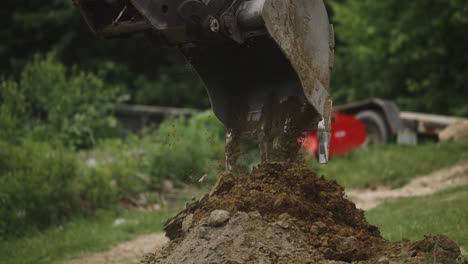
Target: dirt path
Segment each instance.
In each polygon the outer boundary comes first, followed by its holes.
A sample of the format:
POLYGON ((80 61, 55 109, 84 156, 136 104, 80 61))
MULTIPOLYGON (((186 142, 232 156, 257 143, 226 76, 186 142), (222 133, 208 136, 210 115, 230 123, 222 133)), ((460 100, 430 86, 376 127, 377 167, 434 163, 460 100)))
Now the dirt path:
POLYGON ((161 234, 154 234, 142 236, 137 238, 133 240, 122 243, 108 251, 97 253, 93 255, 86 257, 78 259, 71 260, 64 263, 65 264, 133 264, 137 264, 141 260, 143 255, 145 254, 154 252, 156 248, 158 248, 165 244, 168 240, 165 235, 160 233, 161 234))
POLYGON ((466 184, 468 184, 468 159, 467 159, 451 167, 439 170, 425 176, 415 178, 405 186, 397 189, 393 189, 386 187, 380 187, 372 189, 360 189, 347 191, 348 198, 354 202, 358 208, 365 210, 371 209, 387 201, 397 200, 410 197, 429 195, 442 190, 466 184))

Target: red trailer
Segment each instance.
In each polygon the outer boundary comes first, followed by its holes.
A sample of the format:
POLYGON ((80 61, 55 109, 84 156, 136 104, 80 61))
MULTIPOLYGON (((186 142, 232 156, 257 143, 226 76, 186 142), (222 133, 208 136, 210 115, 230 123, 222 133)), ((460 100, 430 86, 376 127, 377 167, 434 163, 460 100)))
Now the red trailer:
MULTIPOLYGON (((349 152, 361 147, 366 144, 366 127, 364 123, 360 121, 353 115, 346 115, 335 110, 332 114, 332 129, 331 133, 329 155, 330 157, 343 155, 349 152)), ((305 136, 299 139, 302 144, 302 149, 309 153, 318 154, 318 142, 317 133, 314 131, 305 132, 305 136)))
MULTIPOLYGON (((439 132, 450 125, 468 119, 422 113, 406 112, 401 112, 395 103, 391 101, 375 98, 373 98, 335 107, 333 112, 329 156, 336 156, 343 155, 365 145, 372 144, 384 144, 390 142, 395 142, 399 144, 413 145, 418 143, 418 139, 431 139, 437 141, 439 132)), ((317 154, 318 149, 317 136, 316 132, 306 132, 304 136, 298 140, 302 143, 302 149, 310 153, 317 154)))

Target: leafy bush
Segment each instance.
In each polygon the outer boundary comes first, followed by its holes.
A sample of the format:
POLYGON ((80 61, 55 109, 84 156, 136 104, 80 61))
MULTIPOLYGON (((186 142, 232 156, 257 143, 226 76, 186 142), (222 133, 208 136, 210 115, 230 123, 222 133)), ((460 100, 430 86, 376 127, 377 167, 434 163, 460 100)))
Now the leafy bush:
POLYGON ((0 133, 1 138, 11 140, 17 139, 20 134, 27 134, 35 139, 48 141, 52 138, 57 138, 68 145, 80 148, 85 148, 93 146, 99 137, 117 134, 116 121, 112 115, 119 91, 119 87, 107 87, 101 79, 95 75, 79 71, 75 68, 70 71, 63 65, 55 61, 53 55, 45 57, 36 56, 23 70, 19 81, 4 81, 0 83, 0 125, 6 129, 0 133))
MULTIPOLYGON (((100 206, 105 204, 93 204, 94 201, 88 201, 81 199, 88 194, 88 188, 96 185, 90 182, 77 184, 80 180, 77 162, 73 156, 61 150, 53 150, 47 143, 25 143, 18 146, 0 141, 0 235, 20 234, 32 227, 43 228, 61 221, 71 216, 85 212, 91 207, 100 206)), ((98 189, 105 190, 101 184, 98 189)))
POLYGON ((84 152, 78 155, 62 147, 52 146, 47 143, 39 143, 27 141, 17 144, 8 143, 0 140, 0 236, 20 235, 32 229, 41 229, 58 224, 74 216, 91 214, 98 209, 111 207, 122 199, 136 196, 150 188, 150 179, 144 173, 145 157, 138 152, 134 151, 132 146, 135 141, 127 142, 117 141, 100 144, 98 149, 91 152, 84 152), (96 166, 89 165, 89 158, 83 159, 84 154, 88 156, 96 156, 96 166))
POLYGON ((79 154, 81 159, 86 161, 86 174, 97 175, 102 178, 107 178, 118 191, 118 195, 119 199, 125 198, 134 197, 151 188, 150 178, 146 172, 147 164, 147 158, 146 151, 143 147, 147 146, 147 140, 138 138, 129 134, 126 139, 118 139, 106 140, 99 142, 93 150, 89 151, 84 151, 79 154))
POLYGON ((171 119, 163 122, 154 135, 153 149, 150 159, 150 172, 156 182, 166 179, 185 182, 193 182, 197 180, 205 174, 212 176, 219 172, 223 165, 219 162, 223 160, 224 130, 222 125, 211 112, 207 112, 195 116, 189 119, 183 118, 171 119))

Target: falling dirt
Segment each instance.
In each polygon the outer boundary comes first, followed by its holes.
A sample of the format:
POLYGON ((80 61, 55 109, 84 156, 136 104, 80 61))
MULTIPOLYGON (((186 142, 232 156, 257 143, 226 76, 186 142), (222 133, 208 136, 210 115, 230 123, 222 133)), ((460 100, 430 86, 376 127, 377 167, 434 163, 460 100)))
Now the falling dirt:
POLYGON ((379 187, 371 189, 362 189, 347 191, 346 193, 349 199, 355 203, 358 208, 365 210, 372 209, 385 202, 411 197, 429 195, 439 191, 458 186, 468 184, 468 157, 454 166, 436 171, 426 176, 415 178, 406 185, 397 189, 392 189, 388 187, 379 187))
POLYGON ((291 163, 265 163, 260 165, 248 176, 222 175, 212 191, 170 220, 165 229, 171 242, 153 254, 147 255, 142 262, 146 264, 161 263, 352 263, 387 263, 404 261, 406 263, 455 263, 461 251, 456 243, 443 236, 428 236, 424 240, 415 242, 405 241, 391 243, 382 238, 377 227, 368 224, 362 210, 357 209, 354 204, 345 198, 344 191, 337 183, 318 177, 304 165, 291 163))

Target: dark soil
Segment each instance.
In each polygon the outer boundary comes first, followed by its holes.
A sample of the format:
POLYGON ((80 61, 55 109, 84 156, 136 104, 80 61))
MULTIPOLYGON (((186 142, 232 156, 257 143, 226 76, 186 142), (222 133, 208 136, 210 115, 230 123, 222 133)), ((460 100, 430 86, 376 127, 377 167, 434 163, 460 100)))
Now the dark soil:
POLYGON ((460 249, 455 243, 444 236, 431 236, 422 241, 413 242, 407 241, 392 243, 382 238, 377 227, 368 224, 362 210, 357 209, 353 203, 345 198, 343 188, 333 181, 329 181, 317 176, 304 165, 295 163, 263 163, 248 176, 222 175, 211 192, 192 204, 168 222, 165 229, 171 241, 165 248, 147 257, 142 263, 324 263, 356 262, 363 263, 389 263, 393 261, 409 263, 423 263, 435 261, 439 263, 455 263, 460 254, 460 249), (223 210, 227 219, 214 217, 219 210, 223 210))

